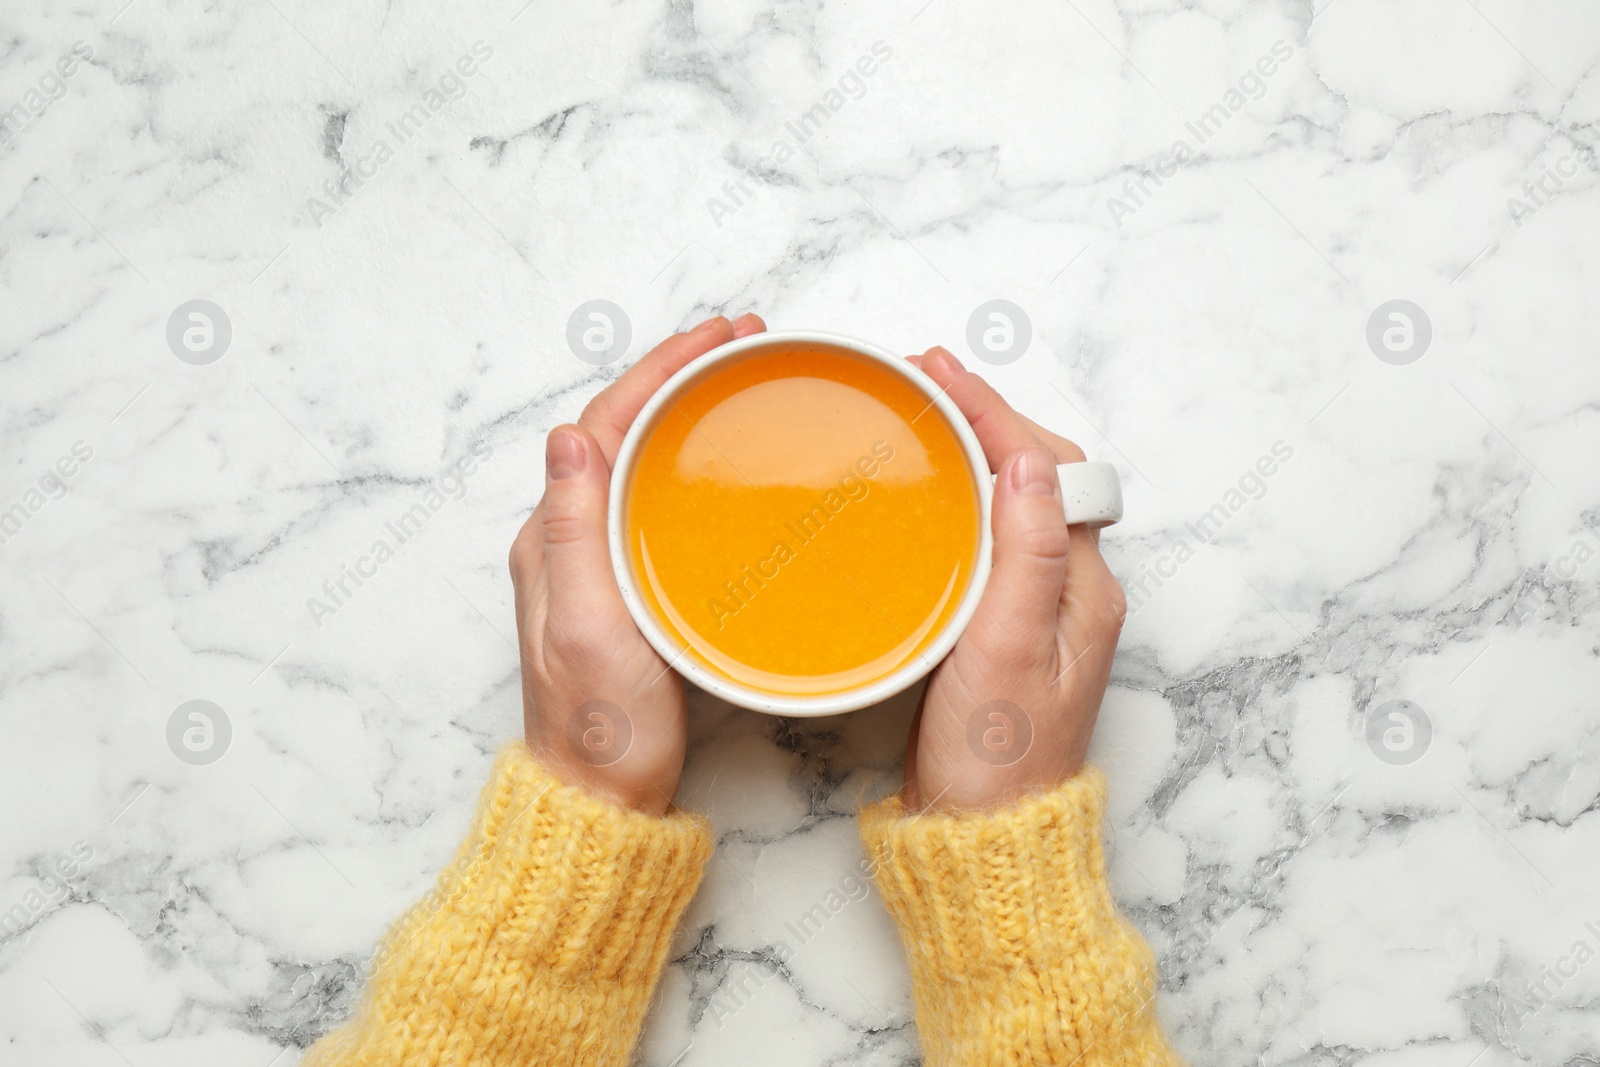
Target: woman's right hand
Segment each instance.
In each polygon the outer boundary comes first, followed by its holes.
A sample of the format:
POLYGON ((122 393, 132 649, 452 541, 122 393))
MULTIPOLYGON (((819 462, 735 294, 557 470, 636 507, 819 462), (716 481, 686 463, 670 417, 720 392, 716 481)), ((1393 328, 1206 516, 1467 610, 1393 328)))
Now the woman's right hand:
POLYGON ((907 810, 979 810, 1010 803, 1022 795, 1054 787, 1082 769, 1108 679, 1126 608, 1124 593, 1099 552, 1098 532, 1085 525, 1066 526, 1055 465, 1085 460, 1080 447, 1021 416, 981 377, 967 370, 946 349, 935 348, 912 360, 947 392, 973 428, 997 477, 993 507, 994 562, 975 616, 948 657, 935 669, 911 727, 906 754, 904 799, 907 810))

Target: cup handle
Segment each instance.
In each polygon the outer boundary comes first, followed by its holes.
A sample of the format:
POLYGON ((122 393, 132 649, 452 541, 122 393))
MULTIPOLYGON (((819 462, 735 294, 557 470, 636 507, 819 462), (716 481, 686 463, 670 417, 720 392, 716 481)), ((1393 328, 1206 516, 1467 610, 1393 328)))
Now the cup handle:
POLYGON ((1122 489, 1116 468, 1108 462, 1084 461, 1057 465, 1057 471, 1067 525, 1084 524, 1103 526, 1114 524, 1122 519, 1124 511, 1122 489))

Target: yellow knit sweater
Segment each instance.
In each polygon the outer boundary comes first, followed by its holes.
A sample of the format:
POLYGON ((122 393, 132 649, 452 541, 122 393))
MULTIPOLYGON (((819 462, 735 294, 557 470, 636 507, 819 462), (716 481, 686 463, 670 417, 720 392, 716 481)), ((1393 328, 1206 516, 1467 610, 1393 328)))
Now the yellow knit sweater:
MULTIPOLYGON (((662 818, 624 810, 556 780, 519 741, 500 753, 470 834, 434 890, 392 929, 380 947, 356 1017, 310 1049, 302 1067, 620 1067, 627 1064, 681 915, 698 886, 714 845, 706 818, 675 809, 662 818)), ((928 1067, 1093 1067, 1180 1064, 1160 1033, 1153 1009, 1154 966, 1147 946, 1116 911, 1106 885, 1099 833, 1105 794, 1104 778, 1092 767, 1056 789, 992 813, 904 816, 897 796, 863 809, 859 825, 879 890, 909 954, 918 1027, 928 1067)))

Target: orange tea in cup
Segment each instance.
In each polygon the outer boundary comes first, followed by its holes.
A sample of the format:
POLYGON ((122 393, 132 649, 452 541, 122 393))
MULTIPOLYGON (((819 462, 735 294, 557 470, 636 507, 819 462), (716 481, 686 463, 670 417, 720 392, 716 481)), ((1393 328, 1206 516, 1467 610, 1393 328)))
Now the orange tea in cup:
POLYGON ((955 615, 978 567, 982 507, 970 462, 958 435, 929 396, 892 369, 841 348, 798 342, 764 347, 708 371, 662 405, 638 448, 625 498, 623 528, 632 571, 646 605, 674 644, 712 674, 775 695, 802 697, 838 693, 879 681, 923 654, 955 615))

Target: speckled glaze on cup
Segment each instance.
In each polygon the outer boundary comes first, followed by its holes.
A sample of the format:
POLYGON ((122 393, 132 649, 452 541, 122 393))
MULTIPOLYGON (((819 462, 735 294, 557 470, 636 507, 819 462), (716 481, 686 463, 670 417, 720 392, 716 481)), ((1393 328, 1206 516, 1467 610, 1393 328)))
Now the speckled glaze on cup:
MULTIPOLYGON (((626 607, 645 638, 666 661, 694 685, 736 705, 774 715, 809 717, 839 714, 878 703, 914 685, 950 652, 976 611, 992 567, 992 504, 994 479, 979 441, 958 408, 929 376, 900 357, 880 347, 842 335, 823 332, 789 331, 756 334, 728 343, 695 360, 673 375, 646 403, 626 435, 613 465, 608 506, 608 538, 613 567, 626 607), (721 367, 772 347, 797 344, 831 347, 885 366, 918 388, 941 413, 961 444, 980 504, 978 559, 957 609, 936 639, 906 664, 871 683, 839 692, 813 696, 785 696, 747 687, 708 670, 670 637, 641 591, 627 548, 625 513, 627 496, 638 452, 661 412, 690 384, 717 372, 721 367)), ((1058 466, 1067 521, 1106 525, 1122 518, 1121 485, 1114 468, 1104 463, 1077 463, 1058 466)))

